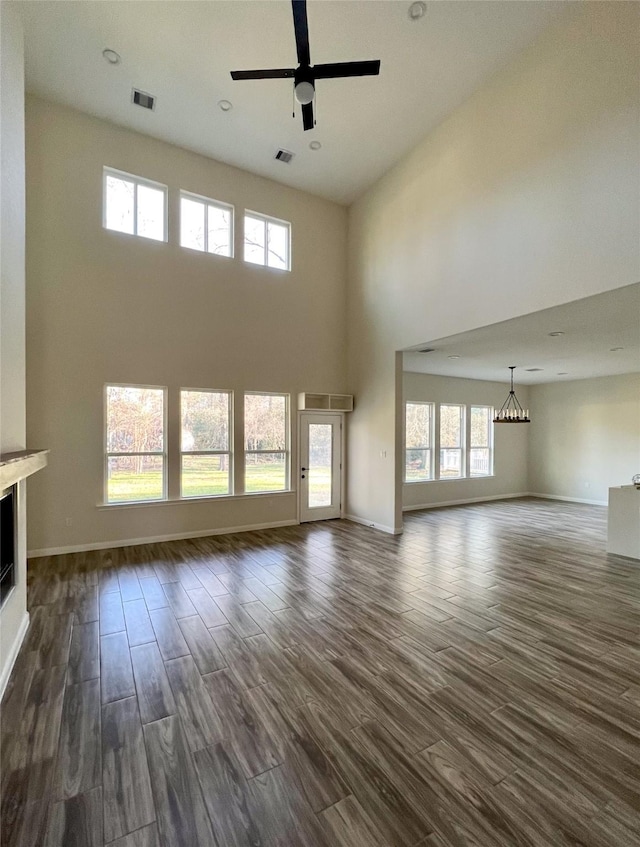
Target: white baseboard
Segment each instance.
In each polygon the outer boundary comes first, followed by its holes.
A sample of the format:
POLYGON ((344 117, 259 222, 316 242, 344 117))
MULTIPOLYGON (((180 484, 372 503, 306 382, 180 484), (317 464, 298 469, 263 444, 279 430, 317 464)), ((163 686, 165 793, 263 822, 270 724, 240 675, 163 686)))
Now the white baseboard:
POLYGON ((590 499, 577 498, 558 495, 538 493, 530 493, 529 496, 537 498, 561 501, 589 505, 608 506, 607 501, 590 499))
POLYGON ((298 525, 298 520, 286 520, 277 522, 269 522, 265 523, 178 533, 149 537, 115 540, 60 547, 36 549, 27 552, 27 558, 33 558, 71 553, 132 546, 152 543, 220 535, 298 525))
POLYGON ((29 626, 30 617, 28 611, 25 612, 6 659, 5 664, 0 673, 0 700, 3 696, 17 657, 29 626))
POLYGON ((370 520, 353 515, 345 514, 344 519, 372 528, 382 531, 389 534, 397 535, 402 533, 402 529, 395 529, 395 528, 377 523, 370 520))
POLYGON ((436 508, 447 506, 460 505, 509 499, 519 498, 529 496, 539 496, 537 495, 531 495, 527 492, 513 493, 472 498, 434 502, 416 505, 403 506, 403 512, 436 508))

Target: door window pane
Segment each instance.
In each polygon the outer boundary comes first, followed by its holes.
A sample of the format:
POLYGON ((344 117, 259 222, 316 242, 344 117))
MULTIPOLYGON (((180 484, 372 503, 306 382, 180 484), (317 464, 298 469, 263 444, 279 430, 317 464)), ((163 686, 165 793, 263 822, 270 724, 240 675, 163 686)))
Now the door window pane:
POLYGON ((308 430, 309 444, 309 466, 307 470, 308 486, 308 507, 313 508, 330 506, 332 501, 332 454, 333 426, 329 424, 309 424, 308 430))

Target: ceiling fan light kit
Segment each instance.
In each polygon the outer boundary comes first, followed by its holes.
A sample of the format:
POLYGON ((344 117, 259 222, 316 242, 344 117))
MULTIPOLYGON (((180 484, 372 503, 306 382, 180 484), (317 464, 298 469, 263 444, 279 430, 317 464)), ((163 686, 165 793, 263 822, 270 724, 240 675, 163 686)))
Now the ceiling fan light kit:
POLYGON ((232 80, 278 79, 293 78, 295 99, 302 105, 303 131, 314 129, 315 124, 313 105, 315 94, 315 83, 319 79, 341 78, 378 75, 380 70, 380 60, 346 62, 311 65, 306 0, 292 0, 295 38, 299 66, 294 68, 236 71, 231 72, 232 80))
POLYGON ((516 366, 508 366, 511 372, 510 383, 510 390, 507 398, 500 409, 495 415, 493 421, 495 423, 530 423, 529 410, 525 410, 521 405, 516 396, 513 385, 514 371, 516 366))

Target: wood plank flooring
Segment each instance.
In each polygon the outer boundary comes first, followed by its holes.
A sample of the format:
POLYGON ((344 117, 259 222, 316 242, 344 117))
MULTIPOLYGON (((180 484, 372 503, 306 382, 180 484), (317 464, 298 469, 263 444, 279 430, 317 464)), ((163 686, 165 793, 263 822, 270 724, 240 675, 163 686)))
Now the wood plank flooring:
POLYGON ((632 847, 640 844, 640 564, 604 553, 605 509, 526 499, 410 513, 402 536, 393 537, 344 521, 38 559, 29 563, 30 627, 2 704, 2 847, 380 847, 632 847))

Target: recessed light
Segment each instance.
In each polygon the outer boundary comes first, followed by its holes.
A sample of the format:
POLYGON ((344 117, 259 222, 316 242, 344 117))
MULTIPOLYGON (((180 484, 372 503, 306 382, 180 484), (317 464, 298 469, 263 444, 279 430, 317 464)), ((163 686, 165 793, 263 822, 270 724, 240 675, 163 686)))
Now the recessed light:
POLYGON ((554 331, 547 334, 551 337, 556 337, 563 336, 565 332, 561 331, 554 331))
POLYGON ((232 103, 225 99, 223 99, 217 102, 220 109, 224 112, 229 112, 233 107, 232 103))
POLYGON ((315 151, 320 150, 322 146, 320 141, 315 140, 310 142, 309 147, 311 150, 315 151))
POLYGON ((121 58, 119 54, 114 50, 109 48, 105 48, 102 52, 103 56, 107 62, 113 65, 117 65, 121 62, 121 58))
POLYGON ((460 356, 458 355, 449 355, 448 358, 454 360, 456 360, 460 358, 460 356))
POLYGON ((408 13, 410 20, 418 20, 424 16, 427 10, 426 3, 421 0, 416 0, 416 2, 411 3, 408 13))
POLYGON ((624 348, 620 346, 618 346, 616 347, 610 348, 610 352, 617 352, 623 350, 624 348))

